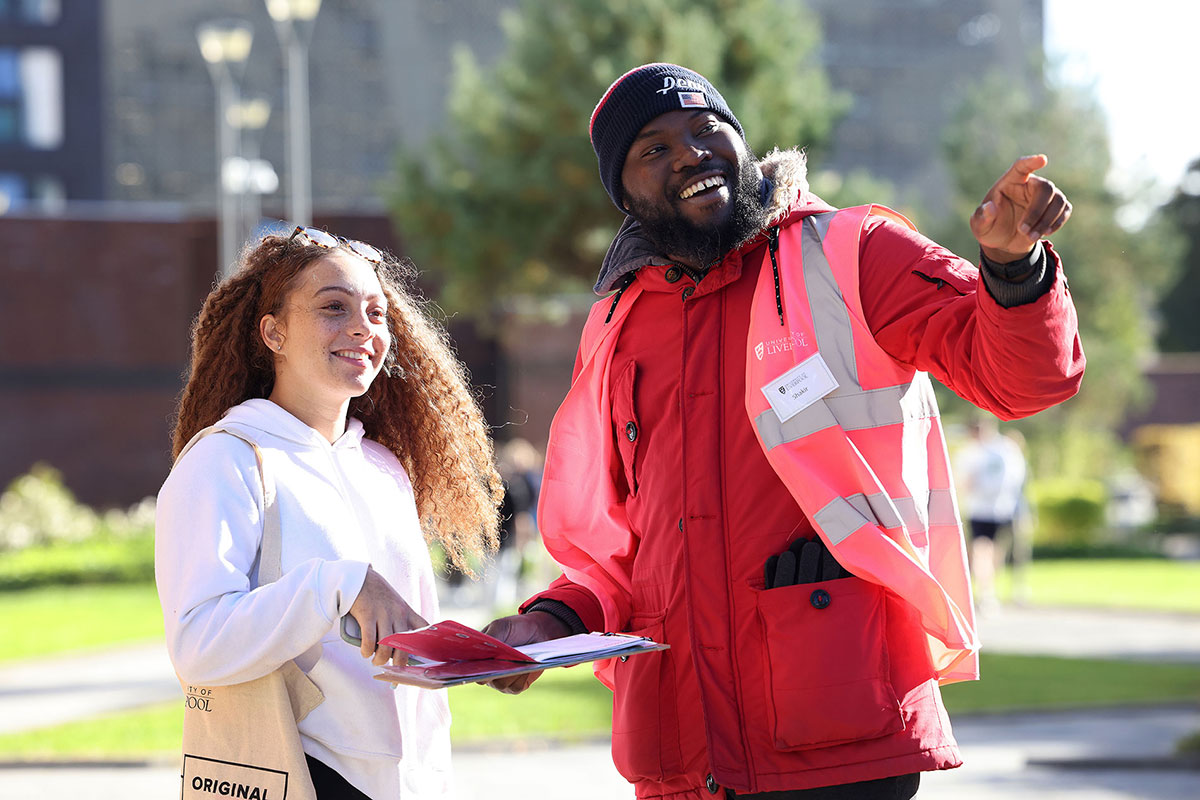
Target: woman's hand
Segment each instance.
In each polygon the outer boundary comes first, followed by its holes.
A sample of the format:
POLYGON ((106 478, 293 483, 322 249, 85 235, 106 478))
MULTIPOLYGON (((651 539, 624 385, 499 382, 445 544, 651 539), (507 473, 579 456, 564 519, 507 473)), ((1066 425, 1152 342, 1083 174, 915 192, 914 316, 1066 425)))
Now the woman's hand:
POLYGON ((423 627, 429 624, 369 565, 362 588, 348 612, 360 625, 362 642, 360 652, 364 658, 371 658, 374 666, 382 666, 398 654, 392 648, 378 645, 379 640, 391 634, 423 627))

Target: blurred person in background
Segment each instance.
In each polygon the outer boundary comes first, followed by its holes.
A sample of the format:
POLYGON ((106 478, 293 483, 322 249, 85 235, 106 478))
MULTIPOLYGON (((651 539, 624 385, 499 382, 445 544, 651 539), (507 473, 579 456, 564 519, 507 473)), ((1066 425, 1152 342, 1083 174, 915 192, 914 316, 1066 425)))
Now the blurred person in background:
MULTIPOLYGON (((617 78, 593 110, 590 133, 604 187, 627 218, 609 249, 595 288, 602 296, 586 322, 570 389, 550 428, 538 521, 544 544, 565 573, 512 616, 493 621, 485 630, 515 645, 589 630, 634 632, 670 644, 669 650, 603 662, 597 674, 614 692, 612 747, 615 764, 642 798, 900 799, 914 796, 922 772, 961 764, 938 684, 978 678, 978 644, 963 540, 930 373, 966 399, 1006 419, 1031 414, 1074 395, 1085 369, 1076 316, 1057 255, 1043 239, 1067 221, 1071 207, 1053 183, 1037 175, 1045 156, 1020 157, 990 188, 969 222, 981 250, 979 269, 922 236, 900 215, 878 205, 836 210, 809 192, 803 151, 775 152, 760 160, 748 149, 741 125, 717 89, 694 71, 673 64, 647 64, 617 78)), ((501 692, 524 692, 537 673, 492 682, 501 692)))
POLYGON ((290 236, 268 236, 242 256, 239 270, 209 293, 193 329, 190 371, 173 435, 176 462, 157 499, 156 576, 171 659, 182 682, 216 687, 252 681, 293 660, 325 697, 297 726, 318 798, 444 797, 450 792, 449 711, 444 693, 387 684, 372 677, 394 652, 376 643, 386 635, 424 625, 439 615, 428 542, 437 541, 458 567, 494 548, 500 485, 486 428, 444 331, 426 317, 404 287, 412 269, 370 246, 300 227, 290 236), (282 533, 281 578, 260 586, 258 572, 266 482, 273 484, 282 533), (360 652, 339 637, 339 619, 348 613, 363 631, 360 652), (199 436, 209 425, 235 434, 199 436))
POLYGON ((525 559, 531 543, 537 538, 536 521, 536 508, 540 478, 540 457, 533 445, 523 438, 516 437, 498 446, 498 471, 501 476, 505 492, 501 510, 499 549, 490 583, 491 590, 490 607, 514 608, 519 599, 518 594, 520 583, 525 574, 526 566, 525 559))
POLYGON ((1014 439, 1001 433, 994 417, 980 417, 969 424, 970 441, 962 448, 955 463, 955 474, 959 482, 970 533, 970 563, 978 609, 982 612, 994 612, 999 606, 995 585, 997 561, 1005 551, 1003 543, 1014 536, 1014 554, 1021 551, 1015 540, 1018 515, 1029 513, 1024 504, 1024 489, 1026 481, 1026 462, 1020 446, 1014 439))

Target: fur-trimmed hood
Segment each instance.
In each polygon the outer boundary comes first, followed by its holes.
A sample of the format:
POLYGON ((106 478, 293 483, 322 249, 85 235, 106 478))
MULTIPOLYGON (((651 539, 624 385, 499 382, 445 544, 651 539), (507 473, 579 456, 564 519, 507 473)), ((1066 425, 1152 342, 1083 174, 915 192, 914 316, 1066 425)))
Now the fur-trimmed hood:
MULTIPOLYGON (((764 177, 761 190, 769 208, 768 227, 778 224, 791 214, 804 206, 814 206, 813 213, 830 209, 808 190, 806 154, 798 148, 786 150, 774 149, 758 163, 764 177)), ((665 265, 671 263, 665 254, 658 253, 652 243, 641 233, 641 225, 634 218, 627 216, 607 252, 594 291, 602 296, 613 290, 624 276, 648 265, 665 265)), ((762 232, 758 231, 734 248, 741 247, 762 232)))

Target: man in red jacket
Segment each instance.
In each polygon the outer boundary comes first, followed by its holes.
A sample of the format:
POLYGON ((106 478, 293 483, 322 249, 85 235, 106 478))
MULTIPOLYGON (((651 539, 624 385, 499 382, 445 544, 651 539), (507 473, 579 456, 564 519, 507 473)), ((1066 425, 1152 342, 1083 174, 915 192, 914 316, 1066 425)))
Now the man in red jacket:
MULTIPOLYGON (((991 188, 969 222, 982 250, 979 269, 918 234, 902 216, 881 207, 835 210, 808 191, 803 153, 777 151, 758 161, 747 148, 740 125, 717 90, 696 72, 672 64, 648 64, 617 79, 592 115, 591 134, 603 185, 627 218, 610 248, 595 289, 603 295, 586 324, 572 384, 551 430, 539 517, 544 542, 565 573, 512 616, 492 621, 486 631, 515 645, 591 630, 631 631, 668 643, 671 649, 603 664, 596 673, 614 692, 613 758, 640 798, 912 798, 921 772, 961 764, 938 684, 977 677, 977 642, 959 520, 928 373, 979 407, 1008 419, 1035 413, 1076 393, 1084 366, 1074 311, 1058 257, 1043 239, 1067 221, 1071 206, 1053 184, 1034 173, 1046 164, 1045 156, 1021 157, 991 188)), ((534 675, 495 681, 501 691, 524 692, 534 675)))

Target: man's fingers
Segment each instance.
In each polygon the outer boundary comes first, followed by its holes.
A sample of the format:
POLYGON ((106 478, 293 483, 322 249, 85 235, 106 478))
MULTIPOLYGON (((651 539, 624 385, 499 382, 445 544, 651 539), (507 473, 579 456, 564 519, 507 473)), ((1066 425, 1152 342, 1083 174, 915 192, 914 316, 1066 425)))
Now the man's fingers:
POLYGON ((1033 238, 1042 238, 1050 235, 1061 228, 1070 214, 1071 207, 1064 195, 1056 192, 1047 203, 1041 215, 1030 225, 1033 233, 1033 238))
POLYGON ((1048 237, 1060 229, 1070 217, 1072 209, 1069 202, 1065 204, 1058 217, 1045 228, 1041 235, 1043 237, 1048 237))
POLYGON ((1035 154, 1021 157, 1017 159, 1009 169, 1009 173, 1023 180, 1036 171, 1045 167, 1048 163, 1048 157, 1043 154, 1035 154))
POLYGON ((1069 204, 1065 196, 1051 181, 1039 177, 1029 182, 1030 197, 1029 204, 1019 226, 1020 232, 1033 240, 1049 235, 1065 222, 1064 211, 1069 214, 1069 204))

